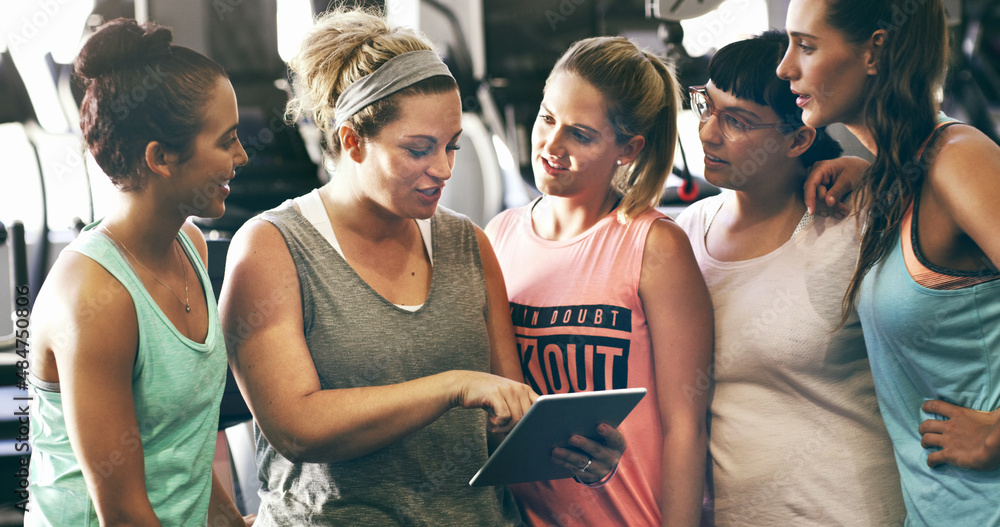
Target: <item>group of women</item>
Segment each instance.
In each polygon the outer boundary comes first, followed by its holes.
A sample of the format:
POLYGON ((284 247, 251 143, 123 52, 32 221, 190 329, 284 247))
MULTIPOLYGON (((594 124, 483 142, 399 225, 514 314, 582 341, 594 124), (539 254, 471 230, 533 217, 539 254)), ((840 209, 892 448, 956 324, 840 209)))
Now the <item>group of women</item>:
POLYGON ((425 37, 365 12, 338 10, 319 17, 290 66, 296 83, 288 117, 314 119, 335 169, 328 184, 249 220, 233 238, 218 309, 205 272, 205 241, 188 216, 220 217, 234 171, 247 157, 236 137, 237 102, 224 72, 212 60, 171 43, 169 29, 122 19, 106 24, 84 45, 75 68, 87 86, 80 127, 96 160, 122 192, 118 210, 87 228, 59 258, 38 297, 34 314, 31 501, 25 525, 522 525, 832 525, 939 524, 1000 525, 1000 508, 991 503, 1000 482, 1000 395, 993 356, 1000 348, 1000 239, 986 232, 998 216, 1000 149, 974 129, 937 116, 936 93, 946 65, 947 35, 941 0, 908 1, 901 21, 891 1, 791 0, 786 31, 730 45, 713 56, 708 84, 690 89, 705 153, 706 178, 733 191, 694 206, 674 223, 654 209, 673 162, 680 90, 668 64, 623 38, 595 37, 574 44, 552 69, 532 132, 532 166, 541 198, 503 213, 483 230, 436 204, 451 174, 462 126, 458 86, 425 37), (577 475, 571 479, 493 487, 468 487, 468 479, 541 393, 641 387, 649 393, 620 428, 601 424, 592 437, 572 436, 551 458, 577 475), (241 517, 211 468, 226 354, 254 418, 261 503, 257 516, 241 517), (876 157, 857 179, 850 174, 857 161, 822 162, 803 190, 808 168, 841 152, 822 127, 842 121, 876 157), (857 215, 841 220, 811 214, 804 204, 820 198, 834 207, 844 185, 853 185, 857 215), (117 115, 114 103, 141 83, 149 65, 166 74, 135 112, 117 115))

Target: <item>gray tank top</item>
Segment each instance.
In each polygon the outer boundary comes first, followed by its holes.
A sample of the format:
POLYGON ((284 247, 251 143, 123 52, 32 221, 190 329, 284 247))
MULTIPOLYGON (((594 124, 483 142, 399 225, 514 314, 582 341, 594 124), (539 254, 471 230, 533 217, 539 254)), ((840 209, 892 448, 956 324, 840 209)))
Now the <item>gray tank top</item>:
MULTIPOLYGON (((375 292, 289 202, 258 216, 276 226, 284 238, 296 266, 302 296, 304 332, 323 390, 394 384, 454 369, 489 371, 490 361, 486 323, 487 309, 485 283, 474 226, 467 218, 439 207, 431 222, 434 260, 432 283, 425 304, 415 313, 399 308, 375 292)), ((423 429, 369 455, 338 463, 293 463, 273 449, 255 426, 261 501, 258 526, 351 525, 430 525, 453 526, 520 525, 518 510, 506 487, 470 487, 467 482, 487 458, 485 412, 476 410, 453 409, 423 429)))

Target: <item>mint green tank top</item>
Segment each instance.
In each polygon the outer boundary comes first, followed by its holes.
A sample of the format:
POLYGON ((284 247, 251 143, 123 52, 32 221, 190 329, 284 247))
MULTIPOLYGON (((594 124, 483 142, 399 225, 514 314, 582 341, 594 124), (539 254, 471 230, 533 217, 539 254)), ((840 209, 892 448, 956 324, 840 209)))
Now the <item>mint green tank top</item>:
MULTIPOLYGON (((107 437, 124 455, 142 448, 144 456, 146 489, 154 511, 164 526, 202 526, 208 524, 208 507, 212 484, 212 468, 220 404, 225 381, 226 351, 215 299, 205 267, 191 241, 182 231, 177 236, 186 255, 193 264, 206 297, 209 316, 209 328, 205 343, 194 342, 179 332, 150 296, 123 253, 104 233, 93 230, 99 223, 93 223, 66 249, 84 254, 103 266, 128 290, 134 302, 139 328, 139 341, 132 379, 132 385, 138 429, 107 437)), ((32 446, 29 482, 29 509, 25 517, 25 526, 95 526, 99 523, 79 465, 72 451, 67 432, 58 384, 32 379, 31 426, 30 435, 32 446)), ((112 455, 97 467, 98 477, 112 477, 122 458, 112 455)), ((101 298, 94 298, 94 316, 100 316, 101 298)))

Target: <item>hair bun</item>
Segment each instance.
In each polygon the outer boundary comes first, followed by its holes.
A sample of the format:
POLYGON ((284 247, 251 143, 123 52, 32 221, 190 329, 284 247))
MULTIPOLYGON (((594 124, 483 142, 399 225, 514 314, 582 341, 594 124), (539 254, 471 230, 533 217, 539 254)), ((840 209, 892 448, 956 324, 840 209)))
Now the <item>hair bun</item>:
POLYGON ((170 54, 172 37, 171 29, 150 23, 140 25, 134 19, 118 18, 103 25, 89 38, 82 48, 75 62, 75 69, 78 75, 90 79, 95 78, 128 68, 146 64, 156 59, 170 54))

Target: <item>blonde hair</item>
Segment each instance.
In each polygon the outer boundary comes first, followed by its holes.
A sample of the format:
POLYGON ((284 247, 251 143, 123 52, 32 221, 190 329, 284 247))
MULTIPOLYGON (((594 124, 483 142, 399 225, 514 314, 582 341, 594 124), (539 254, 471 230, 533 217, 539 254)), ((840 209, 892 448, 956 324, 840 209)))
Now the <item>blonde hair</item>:
POLYGON ((619 169, 612 181, 613 188, 622 195, 617 214, 619 222, 626 224, 658 203, 673 165, 673 158, 678 138, 676 122, 680 98, 680 89, 671 67, 657 56, 640 49, 630 40, 620 37, 594 37, 575 42, 554 66, 550 78, 559 73, 570 73, 588 82, 604 95, 607 117, 616 134, 616 141, 623 146, 632 136, 641 135, 645 137, 645 145, 630 166, 619 169))
MULTIPOLYGON (((421 50, 433 50, 433 45, 420 32, 404 27, 389 27, 379 12, 371 10, 337 8, 318 17, 313 26, 304 38, 299 52, 288 64, 294 76, 294 96, 287 104, 285 118, 291 123, 304 116, 312 118, 323 134, 324 151, 334 159, 339 157, 341 145, 335 123, 335 108, 338 99, 345 89, 359 79, 372 73, 391 58, 404 53, 421 50)), ((452 77, 436 76, 419 82, 390 96, 375 102, 353 115, 348 122, 361 138, 373 137, 398 116, 396 101, 406 95, 441 93, 458 88, 452 77)))

